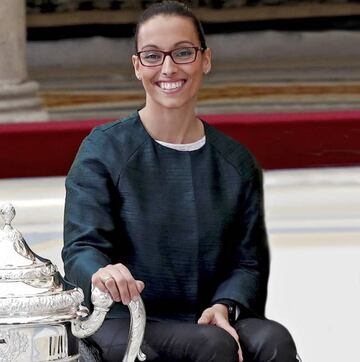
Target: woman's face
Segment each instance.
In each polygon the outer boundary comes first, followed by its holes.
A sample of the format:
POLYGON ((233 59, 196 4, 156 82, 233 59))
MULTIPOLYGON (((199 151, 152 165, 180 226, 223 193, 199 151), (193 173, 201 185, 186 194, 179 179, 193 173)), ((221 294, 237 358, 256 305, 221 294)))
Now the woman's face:
MULTIPOLYGON (((203 74, 208 72, 211 67, 211 53, 209 48, 204 52, 198 51, 196 59, 193 63, 183 64, 178 64, 174 63, 170 56, 166 56, 163 64, 153 67, 147 67, 141 64, 138 55, 132 58, 136 76, 141 79, 146 93, 146 106, 154 104, 161 107, 171 109, 187 107, 195 107, 197 96, 202 82, 203 74)), ((138 33, 138 51, 153 50, 171 51, 171 50, 184 47, 200 47, 200 40, 191 19, 174 15, 157 15, 142 24, 138 33)))

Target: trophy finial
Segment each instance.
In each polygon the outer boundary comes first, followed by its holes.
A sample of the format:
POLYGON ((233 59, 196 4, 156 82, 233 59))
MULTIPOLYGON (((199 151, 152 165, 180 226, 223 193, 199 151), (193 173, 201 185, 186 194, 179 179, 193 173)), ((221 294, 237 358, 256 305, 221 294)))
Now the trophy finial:
POLYGON ((10 203, 6 203, 1 206, 0 211, 1 216, 3 219, 5 223, 5 225, 10 225, 16 214, 14 206, 10 203))

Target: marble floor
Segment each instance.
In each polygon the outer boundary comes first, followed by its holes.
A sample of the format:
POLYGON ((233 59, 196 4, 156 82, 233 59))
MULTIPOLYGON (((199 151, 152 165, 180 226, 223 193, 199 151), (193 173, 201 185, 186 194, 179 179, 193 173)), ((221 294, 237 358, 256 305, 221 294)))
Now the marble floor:
MULTIPOLYGON (((348 168, 271 171, 265 172, 265 199, 267 223, 272 257, 272 263, 267 310, 267 316, 285 324, 294 336, 304 362, 319 362, 358 361, 360 356, 358 351, 360 316, 359 310, 360 300, 360 167, 348 168)), ((0 180, 0 202, 11 201, 18 211, 13 225, 20 230, 31 247, 35 252, 50 259, 62 270, 60 254, 62 242, 62 223, 64 200, 64 177, 52 178, 12 179, 0 180)))

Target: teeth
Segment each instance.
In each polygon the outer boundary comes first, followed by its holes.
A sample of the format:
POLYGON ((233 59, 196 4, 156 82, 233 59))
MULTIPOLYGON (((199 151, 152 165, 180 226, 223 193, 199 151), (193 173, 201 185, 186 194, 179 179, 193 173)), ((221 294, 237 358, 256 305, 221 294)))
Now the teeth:
POLYGON ((177 82, 160 82, 159 84, 161 88, 165 90, 176 89, 182 87, 184 83, 183 81, 179 81, 177 82))

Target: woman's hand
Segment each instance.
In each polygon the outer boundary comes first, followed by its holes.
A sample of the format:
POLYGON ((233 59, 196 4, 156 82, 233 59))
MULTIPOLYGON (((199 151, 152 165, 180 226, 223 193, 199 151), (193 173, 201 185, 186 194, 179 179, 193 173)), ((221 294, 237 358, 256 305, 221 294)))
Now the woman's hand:
POLYGON ((199 324, 208 324, 215 325, 223 329, 229 333, 236 341, 239 347, 238 351, 239 357, 239 362, 243 362, 243 357, 238 335, 236 331, 230 324, 228 320, 228 310, 226 306, 221 304, 214 304, 213 306, 204 310, 201 316, 198 321, 199 324))
POLYGON ((140 294, 144 288, 144 283, 139 280, 135 280, 126 266, 120 263, 116 264, 110 264, 104 267, 99 269, 92 277, 92 284, 96 287, 100 289, 101 291, 109 293, 115 302, 121 302, 126 305, 130 303, 131 300, 135 300, 139 298, 140 294))

